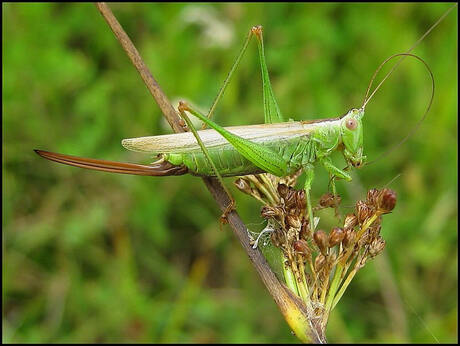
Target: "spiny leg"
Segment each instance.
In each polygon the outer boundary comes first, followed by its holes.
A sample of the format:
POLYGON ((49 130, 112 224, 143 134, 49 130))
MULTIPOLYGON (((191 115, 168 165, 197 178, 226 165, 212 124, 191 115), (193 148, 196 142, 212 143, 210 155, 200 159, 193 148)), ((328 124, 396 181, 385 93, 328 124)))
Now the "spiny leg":
MULTIPOLYGON (((350 175, 344 171, 333 165, 332 160, 328 157, 324 157, 320 159, 320 161, 324 167, 329 173, 331 177, 330 182, 331 187, 334 198, 337 196, 335 183, 335 179, 337 178, 341 178, 346 180, 347 181, 351 181, 352 179, 350 175)), ((338 214, 338 210, 336 205, 335 207, 335 212, 337 216, 338 214)))
POLYGON ((220 219, 222 223, 228 223, 227 217, 230 212, 235 209, 235 201, 223 181, 223 179, 213 161, 206 147, 203 143, 194 126, 184 111, 189 111, 188 106, 184 103, 180 101, 178 109, 182 117, 185 121, 196 139, 201 149, 215 173, 218 180, 228 196, 230 200, 229 204, 224 211, 220 219))
MULTIPOLYGON (((331 193, 335 196, 337 195, 335 182, 338 176, 329 171, 329 189, 333 192, 331 193)), ((348 164, 346 167, 341 170, 342 174, 349 170, 350 166, 348 164)), ((345 178, 347 180, 351 180, 351 178, 349 176, 345 178)), ((333 166, 335 169, 339 169, 337 168, 333 166)))
POLYGON ((332 193, 333 198, 333 202, 332 206, 334 209, 336 218, 337 217, 341 216, 340 215, 338 208, 340 200, 336 190, 336 186, 335 183, 336 177, 334 174, 330 173, 329 174, 329 185, 328 187, 332 193))
MULTIPOLYGON (((326 170, 328 172, 336 178, 341 178, 346 180, 347 181, 351 181, 352 179, 350 175, 344 171, 333 165, 332 160, 328 157, 324 157, 320 159, 321 163, 326 170)), ((334 190, 335 188, 335 183, 333 186, 334 190)))

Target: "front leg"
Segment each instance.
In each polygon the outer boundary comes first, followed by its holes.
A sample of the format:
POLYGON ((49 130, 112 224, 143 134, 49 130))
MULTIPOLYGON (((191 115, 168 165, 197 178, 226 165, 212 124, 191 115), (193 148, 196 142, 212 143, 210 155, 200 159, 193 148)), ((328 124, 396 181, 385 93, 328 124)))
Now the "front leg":
POLYGON ((321 163, 326 170, 331 176, 331 181, 332 191, 334 195, 336 195, 335 182, 335 178, 341 178, 346 180, 347 181, 351 181, 352 179, 350 175, 346 172, 333 165, 332 160, 328 157, 323 157, 319 159, 321 163))
POLYGON ((345 171, 338 168, 332 164, 332 160, 328 157, 323 157, 319 159, 321 163, 328 172, 334 176, 340 178, 344 179, 347 181, 351 181, 352 179, 350 175, 346 172, 345 171))

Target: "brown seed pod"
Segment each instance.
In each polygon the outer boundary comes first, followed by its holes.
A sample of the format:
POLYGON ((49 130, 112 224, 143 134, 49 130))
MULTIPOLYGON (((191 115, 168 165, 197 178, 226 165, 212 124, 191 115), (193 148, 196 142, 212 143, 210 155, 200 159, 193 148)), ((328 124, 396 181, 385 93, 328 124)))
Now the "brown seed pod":
POLYGON ((366 230, 361 236, 358 240, 358 243, 360 247, 364 247, 363 246, 371 243, 373 239, 371 236, 370 231, 368 230, 366 230))
POLYGON ((326 233, 322 230, 317 230, 313 235, 314 240, 319 249, 322 254, 326 254, 326 251, 328 247, 328 237, 326 233))
POLYGON ((351 246, 351 243, 352 245, 355 239, 356 235, 356 233, 351 229, 346 229, 344 237, 342 241, 342 243, 345 248, 349 246, 351 246))
POLYGON ((333 228, 329 236, 329 245, 328 243, 329 248, 331 248, 340 243, 344 239, 345 233, 343 229, 336 227, 334 228, 333 228))
POLYGON ((356 213, 358 220, 358 221, 361 225, 367 218, 371 216, 372 212, 372 211, 367 204, 360 200, 356 202, 356 213))
POLYGON ((385 213, 387 213, 391 212, 394 208, 396 204, 397 196, 396 197, 396 192, 390 189, 385 188, 381 190, 379 195, 377 199, 377 202, 379 210, 385 213))
POLYGON ((289 187, 287 185, 283 184, 278 184, 277 190, 280 197, 285 198, 289 190, 289 187))
POLYGON ((371 258, 372 258, 380 254, 384 250, 386 243, 384 239, 380 236, 376 238, 375 238, 370 245, 369 250, 369 254, 371 258))
POLYGON ((380 192, 378 189, 372 188, 374 189, 370 189, 367 194, 367 204, 368 204, 375 207, 377 206, 377 199, 380 192))
POLYGON ((289 226, 296 229, 300 229, 302 225, 300 220, 298 216, 294 215, 287 215, 286 219, 288 226, 289 226))
POLYGON ((262 207, 261 212, 262 217, 266 219, 273 218, 281 216, 281 210, 278 208, 266 205, 262 207))
POLYGON ((299 239, 301 240, 296 240, 293 244, 294 250, 299 253, 302 254, 307 255, 311 253, 311 251, 309 247, 307 242, 305 240, 299 239))
POLYGON ((306 203, 305 190, 301 189, 303 190, 297 191, 296 200, 296 208, 300 211, 304 210, 306 207, 306 203))
POLYGON ((358 223, 358 219, 356 215, 354 214, 347 214, 344 221, 344 228, 347 229, 351 229, 355 227, 358 223))
POLYGON ((287 190, 284 196, 283 197, 285 206, 289 209, 292 208, 295 203, 296 203, 295 190, 290 187, 287 187, 287 190))

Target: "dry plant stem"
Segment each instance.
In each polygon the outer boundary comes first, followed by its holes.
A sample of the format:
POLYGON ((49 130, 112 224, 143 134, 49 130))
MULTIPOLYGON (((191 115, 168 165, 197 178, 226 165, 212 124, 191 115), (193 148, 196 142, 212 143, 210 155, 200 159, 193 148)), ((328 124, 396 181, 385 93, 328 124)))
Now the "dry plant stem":
MULTIPOLYGON (((236 211, 232 211, 228 215, 227 219, 233 231, 239 240, 256 270, 284 316, 289 325, 300 340, 306 343, 325 343, 326 341, 321 329, 319 326, 312 326, 308 318, 308 313, 306 305, 283 284, 275 276, 259 249, 253 249, 250 244, 247 228, 239 217, 236 211)), ((108 24, 132 62, 140 74, 144 82, 152 95, 172 128, 176 132, 185 132, 180 123, 180 119, 178 115, 143 61, 135 47, 119 23, 106 3, 95 3, 98 9, 108 24)), ((205 184, 223 212, 230 203, 229 197, 223 189, 219 182, 214 179, 203 178, 205 184)))
POLYGON ((155 79, 154 78, 145 64, 139 53, 128 36, 119 23, 106 3, 96 3, 97 8, 101 13, 113 32, 133 64, 138 71, 145 84, 156 101, 169 124, 175 132, 185 132, 179 122, 179 117, 177 113, 155 79))

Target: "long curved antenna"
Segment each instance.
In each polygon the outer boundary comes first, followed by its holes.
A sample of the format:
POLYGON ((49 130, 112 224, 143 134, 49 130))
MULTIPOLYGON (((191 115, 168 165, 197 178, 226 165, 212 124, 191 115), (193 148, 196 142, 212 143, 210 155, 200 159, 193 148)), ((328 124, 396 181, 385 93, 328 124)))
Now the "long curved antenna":
MULTIPOLYGON (((456 3, 451 7, 432 25, 414 44, 409 50, 404 53, 409 53, 416 48, 425 37, 452 11, 458 4, 456 3)), ((371 80, 367 89, 363 103, 363 108, 369 99, 368 100, 368 95, 374 80, 377 74, 385 62, 376 70, 371 80)), ((376 91, 383 83, 394 71, 402 62, 406 58, 403 56, 393 67, 387 74, 379 84, 376 88, 376 91)), ((374 90, 373 94, 376 92, 374 90)))
MULTIPOLYGON (((421 58, 416 55, 408 53, 399 53, 391 56, 384 61, 379 67, 371 80, 371 85, 375 76, 382 67, 386 63, 392 59, 399 56, 409 56, 415 58, 423 63, 429 72, 432 84, 432 90, 430 100, 426 109, 422 117, 412 129, 402 140, 380 156, 372 161, 366 163, 365 165, 369 165, 379 160, 393 151, 401 145, 411 136, 412 136, 426 117, 432 105, 434 97, 435 86, 434 77, 432 72, 427 63, 421 58)), ((363 109, 376 92, 380 87, 384 80, 376 87, 376 88, 373 92, 365 101, 362 107, 363 109)), ((386 77, 390 76, 388 73, 386 77)))
POLYGON ((455 8, 458 4, 456 3, 447 10, 413 45, 407 52, 393 55, 386 59, 377 69, 372 77, 367 89, 362 107, 363 110, 367 104, 384 82, 394 71, 407 56, 411 56, 423 62, 430 74, 432 81, 432 95, 428 106, 422 117, 408 134, 398 143, 376 159, 372 161, 365 163, 364 166, 374 163, 393 151, 401 145, 412 135, 413 135, 420 125, 425 119, 432 104, 434 96, 434 78, 432 73, 426 62, 419 57, 409 53, 418 46, 423 39, 455 8), (385 76, 380 83, 379 83, 370 96, 368 96, 377 74, 385 64, 396 56, 400 56, 401 57, 392 68, 385 76))

